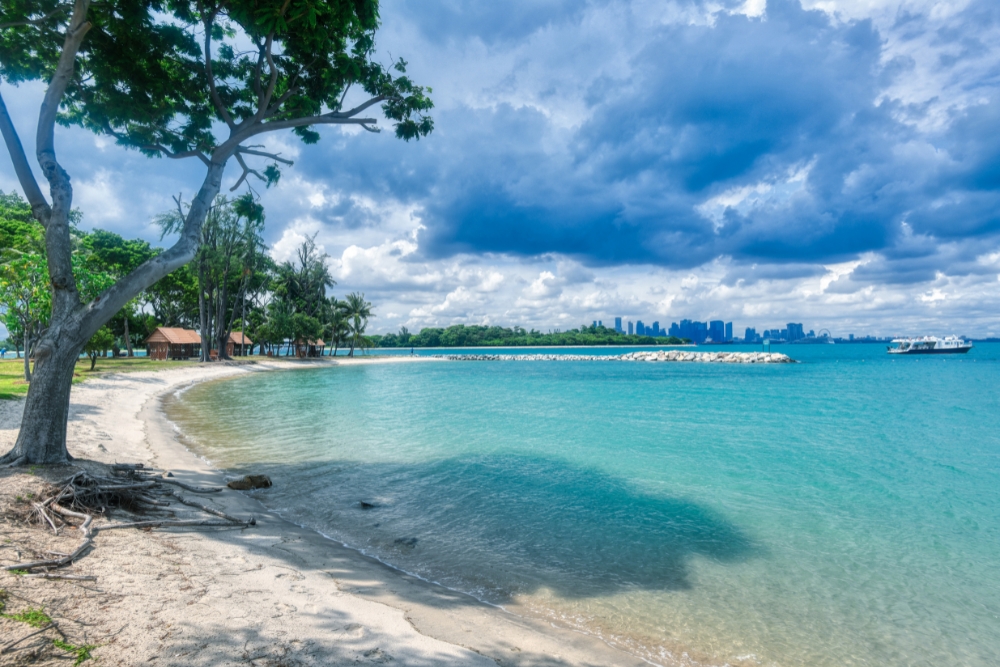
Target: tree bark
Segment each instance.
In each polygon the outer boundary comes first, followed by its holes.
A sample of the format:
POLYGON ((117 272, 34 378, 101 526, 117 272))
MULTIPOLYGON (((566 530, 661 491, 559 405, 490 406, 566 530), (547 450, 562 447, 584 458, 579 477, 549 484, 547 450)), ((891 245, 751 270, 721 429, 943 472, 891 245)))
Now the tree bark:
POLYGON ((38 464, 63 463, 70 459, 66 446, 66 437, 70 392, 75 364, 85 342, 78 334, 74 335, 61 322, 49 327, 56 330, 55 335, 46 335, 48 355, 37 361, 25 405, 19 434, 14 448, 0 459, 0 464, 21 460, 21 464, 38 464))

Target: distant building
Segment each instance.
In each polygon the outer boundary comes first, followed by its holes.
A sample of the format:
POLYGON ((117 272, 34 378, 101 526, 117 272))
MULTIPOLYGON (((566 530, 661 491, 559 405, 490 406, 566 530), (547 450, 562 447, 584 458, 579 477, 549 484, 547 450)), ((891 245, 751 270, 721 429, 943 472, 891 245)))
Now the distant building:
POLYGON ((708 336, 708 327, 706 322, 692 322, 693 336, 692 340, 698 344, 704 343, 708 336))
POLYGON ((630 320, 627 325, 628 335, 633 335, 633 324, 630 320))
POLYGON ((728 322, 725 326, 725 340, 730 343, 733 339, 733 322, 728 322))
POLYGON ((615 323, 614 328, 617 333, 623 333, 622 324, 622 318, 620 317, 616 317, 615 319, 615 323))
POLYGON ((710 321, 708 329, 708 337, 714 342, 723 342, 725 339, 725 323, 722 321, 710 321))
POLYGON ((745 331, 744 342, 749 343, 754 343, 759 342, 760 339, 754 327, 747 327, 745 331))
POLYGON ((853 341, 855 337, 853 333, 851 334, 849 334, 849 340, 852 341, 853 341))
POLYGON ((791 342, 804 338, 803 325, 800 323, 787 323, 787 335, 785 339, 791 342))
POLYGON ((597 321, 597 326, 599 327, 603 327, 603 322, 600 320, 597 321))
POLYGON ((592 327, 595 328, 598 326, 598 320, 597 322, 596 320, 592 322, 592 327))
POLYGON ((669 331, 669 335, 676 337, 681 337, 680 328, 676 322, 675 322, 670 325, 669 331))
POLYGON ((655 321, 652 326, 652 330, 650 334, 649 335, 656 337, 660 336, 660 332, 659 323, 658 321, 655 321))
POLYGON ((637 320, 636 324, 635 329, 637 335, 646 335, 646 328, 644 324, 641 320, 637 320))

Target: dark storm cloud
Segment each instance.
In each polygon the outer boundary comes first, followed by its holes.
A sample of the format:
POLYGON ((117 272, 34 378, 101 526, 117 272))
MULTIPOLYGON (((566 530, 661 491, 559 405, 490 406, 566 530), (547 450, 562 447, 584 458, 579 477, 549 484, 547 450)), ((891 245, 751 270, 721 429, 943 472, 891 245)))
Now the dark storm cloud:
MULTIPOLYGON (((673 268, 694 267, 724 255, 734 261, 729 281, 813 277, 819 265, 877 252, 882 259, 858 269, 857 277, 891 283, 930 279, 939 271, 975 272, 975 255, 997 249, 1000 219, 1000 65, 974 71, 960 88, 977 92, 972 105, 954 104, 942 122, 930 122, 934 102, 905 103, 885 97, 886 88, 913 76, 918 62, 909 54, 886 57, 886 37, 868 20, 839 21, 790 0, 771 0, 763 18, 716 12, 710 22, 662 22, 636 13, 628 2, 388 0, 381 10, 387 22, 406 27, 391 53, 411 58, 413 79, 436 87, 435 131, 428 139, 405 145, 389 133, 351 135, 325 127, 321 145, 304 149, 283 183, 265 195, 272 238, 309 207, 287 200, 287 180, 295 174, 344 194, 418 206, 422 223, 419 257, 433 259, 461 253, 536 256, 565 253, 593 266, 647 263, 673 268), (531 94, 476 95, 493 84, 451 78, 464 44, 484 45, 490 55, 511 53, 502 85, 504 93, 533 86, 531 94), (577 96, 579 117, 568 123, 542 104, 577 96), (595 68, 592 53, 603 48, 614 67, 595 68), (604 21, 611 36, 593 37, 604 21), (758 193, 739 203, 741 188, 758 193)), ((977 0, 942 26, 920 13, 900 12, 889 29, 901 45, 930 39, 943 50, 937 71, 965 67, 991 48, 987 37, 1000 23, 1000 3, 977 0)), ((109 150, 103 164, 119 175, 118 192, 132 204, 127 217, 105 216, 104 228, 134 229, 135 212, 147 217, 170 206, 170 193, 193 191, 202 175, 199 167, 109 150)), ((337 203, 308 211, 325 224, 354 230, 379 224, 375 213, 342 196, 337 203)), ((76 130, 60 147, 76 183, 93 178, 94 139, 76 130)), ((672 4, 677 11, 699 10, 698 2, 672 4)))
MULTIPOLYGON (((926 111, 879 98, 886 87, 915 68, 912 58, 899 56, 882 63, 883 38, 870 21, 835 22, 822 12, 805 10, 795 1, 771 0, 764 19, 721 13, 711 25, 670 24, 646 29, 624 76, 581 76, 588 118, 567 131, 536 108, 503 103, 476 108, 459 103, 437 111, 437 132, 415 147, 382 142, 378 151, 361 149, 368 136, 349 140, 340 181, 371 194, 391 194, 423 206, 422 254, 438 258, 460 252, 526 254, 565 253, 594 265, 648 263, 689 268, 724 254, 740 262, 815 263, 846 260, 870 251, 885 252, 891 262, 905 223, 933 240, 976 238, 993 245, 1000 230, 1000 106, 995 99, 954 113, 944 130, 923 134, 912 124, 926 111), (714 222, 695 208, 713 197, 762 182, 789 192, 748 206, 720 210, 714 222), (792 171, 808 166, 808 173, 795 189, 782 185, 792 171)), ((522 40, 544 28, 569 51, 588 48, 558 26, 578 23, 584 3, 512 3, 502 11, 493 3, 421 3, 419 12, 410 2, 399 5, 429 39, 522 40)), ((957 40, 956 59, 971 57, 979 38, 939 31, 938 40, 957 40)), ((899 17, 915 37, 928 29, 926 16, 899 17)), ((987 25, 997 13, 980 3, 967 10, 987 25)))

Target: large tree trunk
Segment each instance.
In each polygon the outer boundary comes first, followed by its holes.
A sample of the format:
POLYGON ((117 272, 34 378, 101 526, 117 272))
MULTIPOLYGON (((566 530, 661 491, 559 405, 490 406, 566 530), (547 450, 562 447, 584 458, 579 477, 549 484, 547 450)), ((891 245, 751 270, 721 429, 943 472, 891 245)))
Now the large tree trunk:
POLYGON ((47 334, 35 347, 37 359, 32 380, 26 400, 19 434, 14 448, 0 459, 0 464, 18 463, 36 464, 63 463, 70 459, 66 447, 66 437, 70 392, 75 365, 85 340, 81 340, 78 332, 74 335, 61 326, 51 326, 50 331, 55 328, 55 335, 51 337, 47 334))

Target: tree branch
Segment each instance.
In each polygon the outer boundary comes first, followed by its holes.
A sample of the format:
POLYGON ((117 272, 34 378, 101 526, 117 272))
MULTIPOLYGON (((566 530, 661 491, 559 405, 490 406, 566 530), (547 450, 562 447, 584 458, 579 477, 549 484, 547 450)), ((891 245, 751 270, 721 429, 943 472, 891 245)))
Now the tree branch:
POLYGON ((3 23, 0 23, 0 29, 4 29, 32 25, 40 25, 55 15, 68 9, 70 5, 60 5, 55 9, 48 13, 36 19, 27 19, 23 21, 3 23))
POLYGON ((258 111, 254 118, 254 122, 259 122, 267 112, 274 92, 278 77, 278 71, 273 59, 272 49, 273 47, 273 32, 267 38, 265 48, 265 55, 268 65, 270 73, 270 78, 266 92, 259 102, 258 111))
POLYGON ((211 29, 216 13, 207 14, 204 20, 205 34, 205 64, 210 94, 213 104, 222 118, 231 129, 237 128, 217 91, 212 65, 211 42, 211 29))
POLYGON ((40 155, 50 153, 54 160, 54 127, 57 114, 62 99, 72 79, 75 67, 75 59, 83 40, 92 25, 85 19, 89 8, 90 0, 76 0, 73 13, 56 70, 50 82, 41 106, 36 139, 36 152, 40 155))
POLYGON ((242 157, 241 151, 237 150, 235 156, 243 171, 236 183, 230 189, 230 191, 235 191, 246 179, 248 175, 252 174, 259 178, 262 182, 268 180, 256 170, 250 169, 242 157))
POLYGON ((290 166, 294 164, 293 161, 280 157, 280 154, 265 152, 239 146, 236 151, 236 155, 243 154, 265 157, 290 166))
POLYGON ((267 132, 312 125, 331 124, 356 125, 377 125, 378 120, 374 118, 347 118, 333 117, 329 115, 318 116, 266 122, 256 126, 253 130, 246 138, 267 132))
POLYGON ((40 219, 49 217, 50 208, 34 176, 17 132, 10 117, 1 93, 0 96, 0 128, 18 179, 21 186, 36 218, 40 219))
POLYGON ((146 261, 86 306, 85 312, 80 316, 81 338, 87 340, 131 299, 141 291, 192 260, 199 246, 201 227, 219 191, 228 154, 217 149, 211 159, 207 173, 197 196, 192 200, 186 214, 182 214, 184 221, 178 241, 166 251, 146 261))
MULTIPOLYGON (((83 40, 92 25, 86 18, 91 0, 76 0, 56 69, 49 83, 40 110, 36 138, 36 155, 39 165, 49 184, 49 191, 52 202, 48 216, 39 220, 46 229, 45 237, 49 274, 52 287, 52 316, 70 311, 80 305, 76 282, 72 269, 71 255, 72 251, 68 223, 72 205, 72 188, 69 176, 57 160, 54 145, 54 126, 61 102, 74 76, 76 58, 83 40)), ((36 364, 43 361, 50 352, 46 344, 36 350, 36 364)))
POLYGON ((182 159, 192 157, 196 157, 200 160, 207 166, 210 164, 210 160, 205 154, 198 150, 192 150, 180 152, 173 152, 160 144, 150 144, 142 147, 148 150, 155 150, 161 152, 170 159, 182 159))
POLYGON ((393 98, 386 95, 379 95, 348 111, 344 112, 332 112, 323 115, 334 117, 343 118, 348 118, 352 117, 376 104, 393 98))

